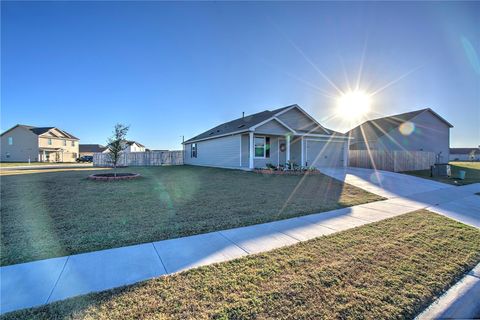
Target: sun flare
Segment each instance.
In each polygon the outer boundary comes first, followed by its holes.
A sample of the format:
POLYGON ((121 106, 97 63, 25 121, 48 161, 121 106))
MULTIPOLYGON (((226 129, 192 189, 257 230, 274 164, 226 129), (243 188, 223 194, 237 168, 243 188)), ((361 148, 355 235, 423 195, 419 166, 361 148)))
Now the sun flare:
POLYGON ((352 91, 344 94, 338 98, 337 115, 345 119, 352 120, 358 119, 366 115, 370 111, 371 103, 371 95, 368 94, 362 91, 352 91))

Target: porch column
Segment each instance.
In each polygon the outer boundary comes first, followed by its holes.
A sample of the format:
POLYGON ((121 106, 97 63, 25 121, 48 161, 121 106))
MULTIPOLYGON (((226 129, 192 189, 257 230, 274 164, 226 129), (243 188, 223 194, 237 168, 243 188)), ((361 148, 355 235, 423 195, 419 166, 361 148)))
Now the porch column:
POLYGON ((290 137, 289 133, 286 137, 286 161, 289 162, 290 160, 290 137))
POLYGON ((249 167, 250 169, 254 169, 254 134, 253 132, 249 132, 249 167))
POLYGON ((47 151, 43 150, 43 155, 42 162, 45 162, 46 158, 46 152, 47 151))
POLYGON ((301 140, 301 165, 302 167, 305 166, 304 155, 305 151, 304 150, 304 138, 302 135, 301 140))

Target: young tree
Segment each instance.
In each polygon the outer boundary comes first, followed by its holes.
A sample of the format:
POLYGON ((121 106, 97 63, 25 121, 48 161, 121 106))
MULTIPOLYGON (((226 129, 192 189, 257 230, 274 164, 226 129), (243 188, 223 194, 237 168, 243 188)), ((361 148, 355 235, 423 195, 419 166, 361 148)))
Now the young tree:
POLYGON ((120 158, 121 153, 126 147, 126 135, 130 127, 119 123, 117 123, 114 128, 113 134, 108 140, 108 155, 113 166, 114 172, 114 176, 117 177, 117 165, 120 158))

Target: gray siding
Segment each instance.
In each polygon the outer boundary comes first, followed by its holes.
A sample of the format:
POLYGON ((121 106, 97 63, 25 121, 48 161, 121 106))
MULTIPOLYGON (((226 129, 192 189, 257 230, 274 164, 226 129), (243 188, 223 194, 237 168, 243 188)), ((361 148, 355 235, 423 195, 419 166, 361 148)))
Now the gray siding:
POLYGON ((261 134, 280 135, 284 135, 289 133, 290 131, 282 125, 277 121, 273 119, 273 120, 270 121, 261 126, 260 126, 255 129, 255 133, 261 134))
MULTIPOLYGON (((300 111, 296 107, 278 116, 279 119, 286 124, 291 128, 295 130, 306 131, 312 130, 317 126, 315 122, 313 122, 310 118, 306 116, 300 111)), ((324 133, 323 131, 320 133, 324 133)))
POLYGON ((300 138, 296 138, 291 141, 290 152, 290 160, 294 162, 298 165, 301 165, 301 140, 300 138))
POLYGON ((378 139, 377 148, 380 150, 398 150, 421 151, 428 151, 436 153, 442 152, 440 162, 449 162, 449 147, 450 127, 431 113, 426 111, 410 120, 415 126, 415 130, 409 135, 403 135, 397 128, 389 132, 388 135, 383 136, 378 139))
POLYGON ((241 138, 242 158, 242 167, 247 168, 249 167, 249 134, 242 134, 241 138))
POLYGON ((196 165, 212 166, 234 168, 240 167, 240 135, 235 135, 197 142, 197 158, 191 158, 191 143, 185 145, 185 164, 196 165))
POLYGON ((25 128, 21 127, 17 127, 1 136, 0 143, 0 148, 1 152, 0 161, 12 161, 27 162, 30 158, 30 161, 38 161, 39 150, 38 143, 38 136, 29 130, 25 128), (13 144, 11 145, 8 144, 8 137, 13 137, 13 144), (7 159, 7 153, 9 156, 7 159))

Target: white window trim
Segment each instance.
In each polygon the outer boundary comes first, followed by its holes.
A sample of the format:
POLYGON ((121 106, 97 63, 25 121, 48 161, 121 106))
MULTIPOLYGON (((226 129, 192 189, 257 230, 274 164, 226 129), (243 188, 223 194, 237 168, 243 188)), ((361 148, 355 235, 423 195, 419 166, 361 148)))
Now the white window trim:
POLYGON ((254 135, 254 144, 253 142, 254 149, 253 147, 254 155, 254 159, 267 159, 266 156, 266 140, 267 136, 262 136, 254 135), (255 150, 256 148, 255 143, 255 139, 257 138, 263 138, 264 142, 263 146, 263 156, 261 157, 257 157, 255 154, 255 150))
POLYGON ((195 141, 195 143, 191 143, 190 146, 190 157, 191 159, 196 158, 198 158, 198 145, 195 141), (193 150, 194 148, 195 150, 195 155, 194 157, 193 150), (195 148, 192 147, 195 145, 195 148))

